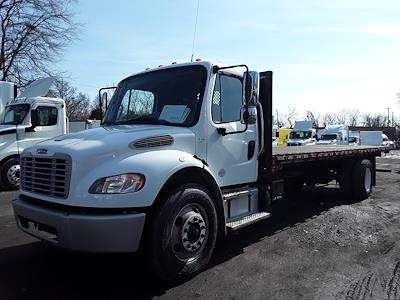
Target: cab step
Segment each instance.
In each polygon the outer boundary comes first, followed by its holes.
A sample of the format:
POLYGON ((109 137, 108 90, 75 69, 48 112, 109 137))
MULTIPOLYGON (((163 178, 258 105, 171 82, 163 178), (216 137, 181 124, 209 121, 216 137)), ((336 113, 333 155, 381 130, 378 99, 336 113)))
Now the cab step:
POLYGON ((270 213, 266 212, 258 212, 250 215, 245 216, 241 218, 227 223, 226 225, 228 229, 234 231, 247 226, 255 223, 261 221, 270 217, 270 213))

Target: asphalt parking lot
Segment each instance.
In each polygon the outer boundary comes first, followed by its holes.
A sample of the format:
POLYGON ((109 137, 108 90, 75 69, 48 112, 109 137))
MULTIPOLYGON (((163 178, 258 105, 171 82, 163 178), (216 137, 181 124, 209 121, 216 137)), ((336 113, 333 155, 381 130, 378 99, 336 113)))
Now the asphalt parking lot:
POLYGON ((10 203, 16 192, 0 192, 0 299, 142 299, 156 297, 171 299, 333 299, 400 299, 400 152, 393 152, 388 156, 379 159, 377 167, 384 171, 377 174, 377 185, 372 196, 367 200, 357 203, 343 203, 336 187, 332 185, 316 188, 306 188, 294 199, 276 204, 271 218, 234 234, 218 246, 209 269, 183 284, 173 285, 156 280, 146 273, 146 267, 137 255, 97 255, 72 252, 50 247, 21 232, 16 228, 10 203))

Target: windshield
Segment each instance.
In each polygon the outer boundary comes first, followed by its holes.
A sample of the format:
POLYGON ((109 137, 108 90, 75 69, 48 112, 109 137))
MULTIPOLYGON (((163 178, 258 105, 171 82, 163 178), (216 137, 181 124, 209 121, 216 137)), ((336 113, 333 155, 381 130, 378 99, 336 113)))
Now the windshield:
POLYGON ((201 66, 189 66, 155 71, 130 77, 122 81, 118 86, 111 100, 110 106, 107 111, 103 123, 104 125, 115 124, 158 124, 190 127, 197 123, 200 111, 206 80, 206 69, 201 66))
POLYGON ((350 142, 348 143, 356 143, 357 142, 357 138, 355 137, 349 137, 348 141, 350 142))
POLYGON ((311 131, 298 131, 294 132, 291 132, 290 134, 290 138, 293 139, 306 139, 311 138, 311 131))
POLYGON ((17 125, 22 123, 26 115, 30 108, 30 104, 19 104, 15 105, 7 106, 2 119, 0 121, 0 125, 17 125))
POLYGON ((321 136, 321 140, 332 140, 337 139, 337 135, 335 134, 326 134, 328 135, 323 135, 321 136))

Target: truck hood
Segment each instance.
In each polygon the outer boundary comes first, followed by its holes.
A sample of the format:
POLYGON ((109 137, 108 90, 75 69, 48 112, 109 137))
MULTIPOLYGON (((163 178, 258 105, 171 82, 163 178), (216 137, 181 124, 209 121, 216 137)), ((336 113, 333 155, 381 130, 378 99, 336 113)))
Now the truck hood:
POLYGON ((115 126, 99 127, 57 137, 47 140, 27 149, 30 152, 34 155, 38 153, 37 149, 45 149, 48 155, 53 155, 57 153, 69 154, 75 160, 85 159, 89 158, 106 159, 120 155, 132 155, 140 152, 169 148, 182 150, 194 154, 195 135, 191 130, 187 128, 157 125, 117 125, 115 126), (156 147, 147 147, 136 148, 132 146, 132 143, 147 138, 151 138, 168 135, 174 138, 172 144, 156 147))

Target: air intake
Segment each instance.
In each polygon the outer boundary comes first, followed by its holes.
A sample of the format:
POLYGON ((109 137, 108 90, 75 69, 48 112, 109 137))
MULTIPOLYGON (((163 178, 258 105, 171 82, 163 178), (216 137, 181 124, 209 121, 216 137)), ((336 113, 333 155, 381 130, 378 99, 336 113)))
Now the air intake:
POLYGON ((172 136, 168 135, 162 135, 164 136, 160 136, 150 137, 144 138, 131 143, 130 146, 132 148, 151 148, 165 146, 170 145, 172 144, 174 140, 172 136))

